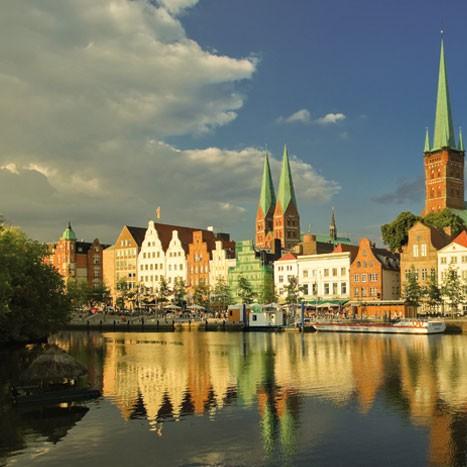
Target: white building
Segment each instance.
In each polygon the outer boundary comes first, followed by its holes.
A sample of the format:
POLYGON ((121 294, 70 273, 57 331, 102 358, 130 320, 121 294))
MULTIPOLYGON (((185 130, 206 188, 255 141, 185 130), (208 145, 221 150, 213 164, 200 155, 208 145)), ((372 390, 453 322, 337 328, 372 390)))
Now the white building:
POLYGON ((166 263, 166 269, 165 274, 169 287, 173 286, 177 280, 183 280, 186 285, 187 275, 187 268, 186 253, 178 234, 178 230, 172 230, 172 237, 165 255, 166 263))
POLYGON ((465 286, 467 285, 467 232, 463 231, 450 243, 438 251, 438 283, 440 287, 445 280, 445 279, 450 268, 456 271, 461 283, 465 286))
POLYGON ((142 244, 141 249, 138 255, 137 266, 138 276, 137 274, 138 283, 153 291, 157 290, 159 286, 162 277, 165 277, 166 273, 166 256, 157 230, 153 221, 149 221, 144 240, 142 244))
POLYGON ((350 298, 350 276, 351 252, 333 252, 333 253, 306 255, 295 257, 291 254, 287 254, 274 263, 274 277, 276 292, 281 300, 285 299, 287 293, 286 289, 290 276, 296 276, 298 279, 298 284, 303 290, 303 299, 308 300, 345 300, 350 298))
POLYGON ((229 251, 223 248, 223 242, 217 239, 215 243, 215 248, 212 252, 212 258, 209 262, 209 285, 213 288, 219 280, 224 280, 227 284, 228 280, 228 269, 236 267, 236 257, 230 258, 229 251))

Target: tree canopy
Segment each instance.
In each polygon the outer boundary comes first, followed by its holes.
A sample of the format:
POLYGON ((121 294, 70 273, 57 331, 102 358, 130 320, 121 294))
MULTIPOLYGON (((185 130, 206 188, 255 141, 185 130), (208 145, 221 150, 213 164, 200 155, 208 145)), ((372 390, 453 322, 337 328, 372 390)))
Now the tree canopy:
POLYGON ((18 228, 4 225, 0 222, 0 330, 0 343, 26 341, 42 338, 57 330, 68 321, 71 306, 69 298, 65 291, 63 279, 53 267, 43 263, 47 252, 46 246, 30 239, 18 228))
POLYGON ((445 209, 438 212, 433 212, 429 214, 423 218, 423 222, 428 225, 439 229, 443 229, 449 226, 453 235, 457 235, 466 227, 464 223, 463 219, 454 213, 449 209, 445 209))
POLYGON ((256 293, 254 292, 253 287, 250 281, 246 277, 241 276, 238 281, 238 285, 237 294, 243 302, 241 303, 249 304, 253 302, 256 297, 256 293))

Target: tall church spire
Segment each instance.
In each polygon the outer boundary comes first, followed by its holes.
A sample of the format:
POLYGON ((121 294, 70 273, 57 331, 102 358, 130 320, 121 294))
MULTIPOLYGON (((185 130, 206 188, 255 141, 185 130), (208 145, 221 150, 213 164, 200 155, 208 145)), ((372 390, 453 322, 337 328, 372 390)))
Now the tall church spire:
POLYGON ((424 149, 424 153, 427 153, 431 151, 430 146, 429 131, 427 127, 426 130, 425 138, 424 149))
POLYGON ((262 210, 265 217, 271 208, 274 209, 275 203, 276 202, 275 197, 274 188, 272 180, 269 162, 267 153, 264 158, 262 181, 259 202, 258 208, 259 206, 262 210))
POLYGON ((289 162, 288 153, 286 145, 284 145, 283 154, 281 173, 279 182, 278 191, 278 202, 279 202, 283 212, 285 212, 290 204, 292 203, 296 206, 295 194, 289 162))
POLYGON ((433 146, 432 150, 438 150, 442 148, 447 148, 456 149, 450 102, 446 69, 444 50, 444 43, 442 38, 441 45, 439 69, 438 86, 436 111, 435 120, 433 146))
POLYGON ((336 209, 332 208, 331 215, 331 219, 329 227, 329 233, 330 239, 332 242, 336 242, 337 238, 337 229, 335 217, 335 210, 336 209))

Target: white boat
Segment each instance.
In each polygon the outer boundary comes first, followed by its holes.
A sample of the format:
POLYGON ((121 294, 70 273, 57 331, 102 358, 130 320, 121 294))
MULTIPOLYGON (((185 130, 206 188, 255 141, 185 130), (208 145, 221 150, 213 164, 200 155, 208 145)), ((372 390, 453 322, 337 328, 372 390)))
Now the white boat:
POLYGON ((406 319, 393 323, 389 323, 357 321, 349 322, 342 321, 324 322, 315 322, 311 324, 317 331, 324 332, 342 332, 365 333, 379 333, 402 334, 415 334, 419 335, 438 334, 445 332, 446 328, 446 324, 441 320, 424 320, 406 319))

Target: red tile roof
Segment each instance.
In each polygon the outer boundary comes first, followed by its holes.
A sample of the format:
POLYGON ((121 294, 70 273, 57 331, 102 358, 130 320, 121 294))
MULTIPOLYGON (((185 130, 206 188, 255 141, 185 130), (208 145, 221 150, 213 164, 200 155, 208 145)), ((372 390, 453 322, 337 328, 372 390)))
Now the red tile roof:
POLYGON ((288 252, 286 253, 280 257, 278 261, 284 261, 297 259, 297 256, 290 252, 288 252))
POLYGON ((462 246, 467 248, 467 231, 465 230, 464 230, 452 241, 462 246))

